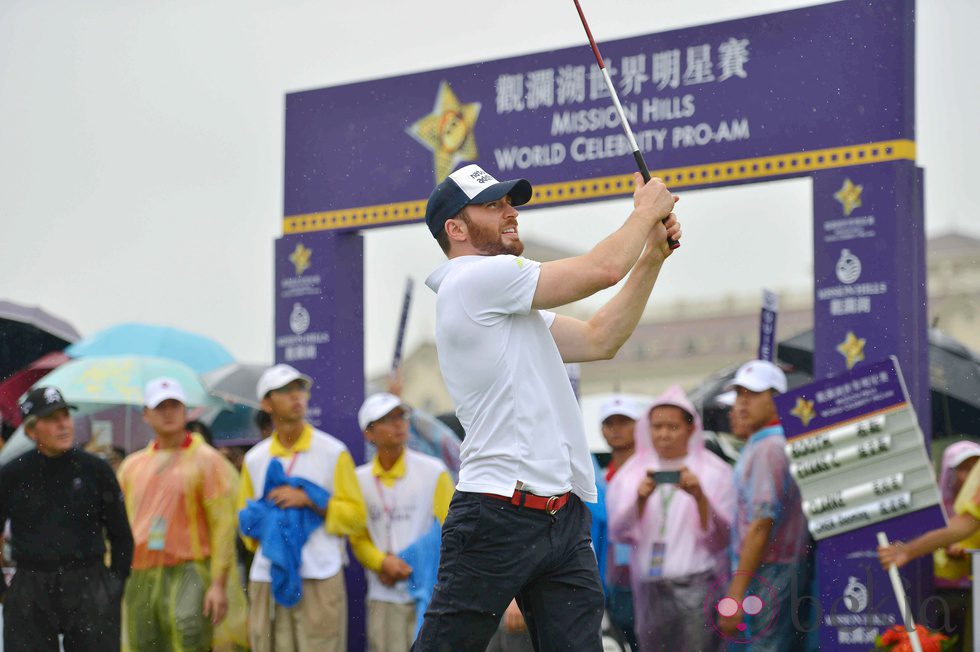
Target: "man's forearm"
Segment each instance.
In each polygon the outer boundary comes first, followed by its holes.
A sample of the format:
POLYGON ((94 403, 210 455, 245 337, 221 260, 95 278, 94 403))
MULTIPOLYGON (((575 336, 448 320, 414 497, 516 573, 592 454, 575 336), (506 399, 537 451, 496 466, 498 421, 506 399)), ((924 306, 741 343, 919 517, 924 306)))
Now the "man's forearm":
POLYGON ((740 551, 737 573, 732 579, 729 590, 731 596, 740 599, 744 596, 752 577, 761 565, 769 539, 772 527, 772 520, 759 520, 751 523, 747 534, 740 551))
POLYGON ((596 335, 600 348, 608 357, 612 357, 632 334, 640 320, 658 276, 663 263, 663 257, 648 248, 642 255, 621 290, 589 320, 589 326, 596 335))
POLYGON ((651 230, 658 221, 646 213, 633 211, 621 227, 598 243, 584 256, 594 268, 608 270, 616 283, 628 274, 644 251, 644 247, 651 230))

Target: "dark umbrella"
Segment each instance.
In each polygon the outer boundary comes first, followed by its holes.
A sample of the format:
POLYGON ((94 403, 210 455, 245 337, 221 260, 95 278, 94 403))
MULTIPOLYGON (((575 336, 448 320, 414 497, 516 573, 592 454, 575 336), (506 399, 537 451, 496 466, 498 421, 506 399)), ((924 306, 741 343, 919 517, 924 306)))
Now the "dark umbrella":
POLYGON ((11 302, 0 300, 0 380, 4 379, 51 351, 59 351, 80 338, 80 334, 67 322, 48 313, 36 306, 26 306, 11 302))
MULTIPOLYGON (((931 328, 928 335, 933 437, 940 437, 961 434, 980 435, 980 359, 964 345, 939 329, 931 328)), ((777 359, 807 373, 812 373, 812 363, 814 343, 813 330, 808 330, 780 343, 777 347, 777 359)))
POLYGON ((34 383, 54 369, 70 360, 68 356, 58 350, 47 354, 24 368, 12 374, 0 384, 0 417, 7 423, 14 427, 18 427, 23 419, 19 407, 19 399, 34 383))

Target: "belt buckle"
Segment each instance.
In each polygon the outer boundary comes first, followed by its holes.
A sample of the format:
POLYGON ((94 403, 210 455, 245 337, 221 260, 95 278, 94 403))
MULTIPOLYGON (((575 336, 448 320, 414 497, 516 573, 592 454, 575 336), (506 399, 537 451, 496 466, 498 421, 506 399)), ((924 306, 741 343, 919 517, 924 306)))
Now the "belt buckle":
POLYGON ((547 499, 545 510, 548 514, 553 516, 558 512, 558 508, 554 506, 559 500, 559 496, 552 496, 547 499))

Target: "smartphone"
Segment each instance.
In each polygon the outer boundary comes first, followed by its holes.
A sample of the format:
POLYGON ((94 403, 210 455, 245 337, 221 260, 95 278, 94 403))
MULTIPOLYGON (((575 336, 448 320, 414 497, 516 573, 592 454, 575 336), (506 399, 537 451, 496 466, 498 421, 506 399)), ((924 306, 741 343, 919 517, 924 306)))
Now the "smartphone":
POLYGON ((656 485, 665 484, 678 484, 680 479, 680 471, 674 470, 676 471, 655 471, 648 473, 656 485))

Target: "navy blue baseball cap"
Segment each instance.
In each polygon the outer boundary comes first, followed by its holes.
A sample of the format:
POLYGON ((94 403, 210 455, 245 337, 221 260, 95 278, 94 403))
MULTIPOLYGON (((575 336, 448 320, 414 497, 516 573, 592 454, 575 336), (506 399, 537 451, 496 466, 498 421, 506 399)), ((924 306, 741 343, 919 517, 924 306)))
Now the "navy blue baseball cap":
POLYGON ((426 211, 426 223, 434 238, 443 231, 446 221, 454 217, 468 204, 480 204, 496 200, 509 195, 513 206, 525 205, 531 198, 533 193, 531 184, 525 178, 500 182, 477 165, 471 164, 454 172, 435 187, 428 200, 426 211))
POLYGON ((73 405, 67 403, 61 393, 57 388, 49 386, 40 386, 30 390, 20 403, 20 408, 24 418, 33 417, 44 418, 63 408, 71 410, 78 409, 73 405))

